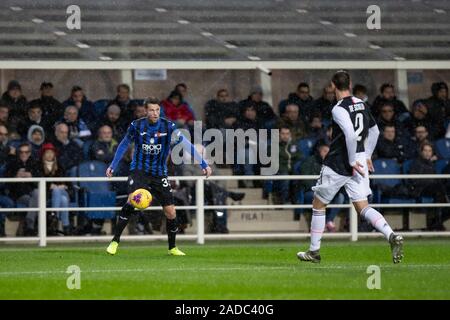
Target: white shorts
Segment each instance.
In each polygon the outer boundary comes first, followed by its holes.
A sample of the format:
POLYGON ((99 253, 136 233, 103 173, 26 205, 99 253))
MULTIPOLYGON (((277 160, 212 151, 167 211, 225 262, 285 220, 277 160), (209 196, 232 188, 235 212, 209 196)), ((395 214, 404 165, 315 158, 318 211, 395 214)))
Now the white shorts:
POLYGON ((352 176, 344 176, 337 173, 329 167, 324 165, 322 168, 320 176, 316 184, 316 186, 312 187, 314 194, 319 200, 325 204, 330 203, 343 185, 349 197, 352 202, 367 200, 367 197, 373 192, 371 192, 367 166, 365 159, 364 162, 359 161, 364 167, 365 176, 363 178, 359 173, 352 176))

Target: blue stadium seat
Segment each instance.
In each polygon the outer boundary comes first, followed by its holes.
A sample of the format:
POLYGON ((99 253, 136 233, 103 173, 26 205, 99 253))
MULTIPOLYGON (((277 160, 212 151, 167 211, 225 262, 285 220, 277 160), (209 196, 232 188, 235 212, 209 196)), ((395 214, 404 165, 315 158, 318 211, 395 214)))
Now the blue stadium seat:
POLYGON ((106 99, 101 99, 94 102, 94 112, 96 115, 101 117, 102 116, 105 114, 106 110, 107 107, 110 102, 110 100, 106 99))
POLYGON ((435 168, 437 174, 442 174, 445 167, 449 164, 450 160, 448 159, 438 159, 434 165, 434 169, 435 168))
POLYGON ((298 147, 302 153, 303 155, 303 157, 307 157, 313 154, 313 148, 315 144, 315 139, 309 138, 303 138, 305 139, 300 139, 298 142, 298 147))
MULTIPOLYGON (((382 190, 386 188, 394 188, 402 184, 404 182, 400 179, 374 179, 373 182, 374 187, 373 194, 373 199, 375 203, 414 203, 417 201, 413 198, 403 197, 398 197, 394 196, 390 197, 383 195, 382 190)), ((400 166, 398 162, 394 159, 387 159, 381 158, 373 161, 375 171, 375 175, 378 174, 388 175, 391 174, 400 174, 400 166)))
POLYGON ((90 160, 89 154, 89 150, 92 145, 94 142, 94 140, 88 140, 83 143, 83 159, 86 160, 90 160))
POLYGON ((404 161, 402 165, 402 173, 405 174, 409 174, 413 160, 411 159, 404 161))
POLYGON ((444 159, 450 159, 450 139, 445 138, 443 139, 437 140, 435 143, 436 152, 439 158, 444 159))
MULTIPOLYGON (((393 159, 387 159, 381 158, 373 161, 373 165, 375 170, 375 175, 378 174, 400 174, 400 167, 397 161, 393 159)), ((378 186, 381 185, 390 186, 388 187, 393 187, 401 183, 400 179, 376 179, 378 180, 374 180, 374 184, 378 186)))
MULTIPOLYGON (((102 181, 98 182, 80 182, 79 187, 84 191, 81 198, 83 205, 87 207, 115 207, 115 202, 116 194, 113 190, 112 192, 110 184, 106 181, 102 181)), ((81 177, 104 177, 108 165, 99 161, 85 161, 78 166, 78 175, 81 177)), ((86 213, 86 216, 91 219, 112 219, 115 215, 115 211, 91 211, 86 213)))

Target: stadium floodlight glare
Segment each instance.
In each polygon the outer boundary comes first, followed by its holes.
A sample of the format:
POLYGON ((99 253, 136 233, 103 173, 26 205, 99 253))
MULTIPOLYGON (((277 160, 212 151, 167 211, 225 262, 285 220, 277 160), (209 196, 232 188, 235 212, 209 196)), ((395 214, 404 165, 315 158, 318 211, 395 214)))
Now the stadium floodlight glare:
POLYGON ((258 69, 263 72, 270 76, 272 75, 272 74, 271 70, 267 68, 262 65, 258 65, 257 68, 258 69))

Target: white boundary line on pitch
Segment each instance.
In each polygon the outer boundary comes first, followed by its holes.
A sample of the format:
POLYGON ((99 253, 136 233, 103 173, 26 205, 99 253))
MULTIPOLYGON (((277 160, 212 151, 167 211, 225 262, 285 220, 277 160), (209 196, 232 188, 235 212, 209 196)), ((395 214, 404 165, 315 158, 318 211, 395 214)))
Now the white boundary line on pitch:
MULTIPOLYGON (((291 266, 267 267, 262 267, 252 268, 252 266, 244 267, 233 267, 225 268, 227 267, 215 268, 171 268, 167 269, 159 268, 150 268, 144 269, 140 268, 136 269, 88 270, 79 270, 83 273, 117 273, 140 272, 156 272, 179 271, 243 271, 247 270, 252 272, 256 271, 275 270, 286 270, 295 271, 302 270, 300 265, 293 265, 291 266)), ((388 265, 380 266, 381 269, 386 268, 400 268, 404 269, 405 267, 410 268, 450 268, 450 264, 409 264, 405 263, 398 266, 388 265)), ((28 275, 39 274, 43 275, 50 274, 65 274, 66 270, 49 270, 47 271, 32 271, 0 272, 0 276, 19 275, 28 275)), ((302 269, 308 271, 316 269, 341 269, 345 270, 366 269, 367 265, 350 266, 338 265, 316 266, 310 265, 307 269, 302 269)))

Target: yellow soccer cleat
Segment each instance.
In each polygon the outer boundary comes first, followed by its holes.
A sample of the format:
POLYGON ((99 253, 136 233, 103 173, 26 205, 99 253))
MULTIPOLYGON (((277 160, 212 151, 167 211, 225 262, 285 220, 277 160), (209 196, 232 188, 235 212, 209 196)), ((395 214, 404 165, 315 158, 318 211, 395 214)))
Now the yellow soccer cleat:
POLYGON ((186 254, 184 253, 176 247, 173 248, 169 250, 168 249, 168 253, 169 255, 178 256, 185 256, 186 254))
POLYGON ((115 255, 116 254, 119 243, 115 241, 112 241, 109 245, 106 250, 107 253, 111 255, 115 255))

